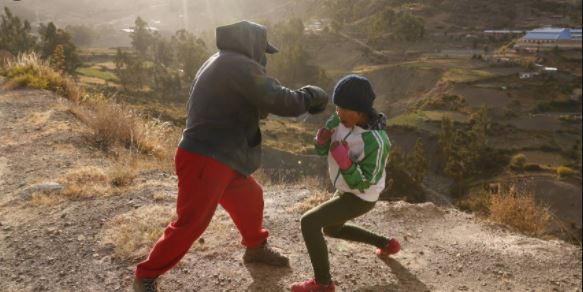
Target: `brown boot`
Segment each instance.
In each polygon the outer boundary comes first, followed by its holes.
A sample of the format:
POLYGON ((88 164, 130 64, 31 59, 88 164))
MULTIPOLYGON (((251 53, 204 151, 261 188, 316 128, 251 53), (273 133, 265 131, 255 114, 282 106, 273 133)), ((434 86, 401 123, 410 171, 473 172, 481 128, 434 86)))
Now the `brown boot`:
POLYGON ((272 248, 265 242, 260 246, 256 248, 247 248, 243 257, 243 261, 246 263, 261 263, 273 266, 289 266, 289 260, 286 256, 282 255, 277 251, 272 248))
POLYGON ((139 278, 135 277, 133 285, 133 288, 135 292, 158 292, 158 287, 157 289, 158 283, 157 278, 152 279, 144 278, 139 278))

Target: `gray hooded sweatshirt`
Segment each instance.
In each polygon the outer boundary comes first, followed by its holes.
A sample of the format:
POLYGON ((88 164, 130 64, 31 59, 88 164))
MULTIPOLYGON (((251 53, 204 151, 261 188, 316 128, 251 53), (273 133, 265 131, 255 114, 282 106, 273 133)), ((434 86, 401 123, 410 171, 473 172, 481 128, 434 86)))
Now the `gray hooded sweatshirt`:
POLYGON ((208 59, 198 71, 193 82, 187 108, 188 113, 186 125, 179 147, 187 151, 211 157, 226 164, 243 175, 248 176, 260 166, 261 148, 261 132, 259 128, 260 115, 267 113, 283 116, 298 116, 309 110, 312 97, 309 88, 291 90, 283 86, 276 80, 267 76, 264 68, 267 43, 267 34, 264 26, 244 21, 239 23, 216 28, 216 43, 219 51, 208 59))

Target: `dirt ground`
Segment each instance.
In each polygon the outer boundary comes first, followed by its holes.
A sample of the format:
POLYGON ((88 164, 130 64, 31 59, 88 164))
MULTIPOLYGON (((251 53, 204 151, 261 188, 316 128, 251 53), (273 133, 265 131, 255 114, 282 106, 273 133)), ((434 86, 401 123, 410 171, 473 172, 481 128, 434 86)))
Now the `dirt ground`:
MULTIPOLYGON (((114 256, 111 244, 103 244, 103 231, 113 217, 146 206, 157 205, 173 208, 176 189, 176 177, 155 170, 140 172, 133 185, 105 195, 47 205, 33 204, 26 195, 33 184, 57 180, 73 168, 84 166, 105 167, 113 162, 92 144, 88 129, 68 112, 67 102, 43 91, 0 92, 0 258, 0 291, 129 291, 135 265, 140 259, 122 260, 114 256)), ((455 210, 438 207, 431 203, 415 205, 399 202, 379 202, 374 210, 355 221, 364 226, 400 240, 404 249, 393 258, 383 260, 374 256, 374 247, 328 238, 333 277, 341 291, 522 291, 581 291, 581 248, 561 241, 546 241, 512 233, 455 210)), ((299 221, 301 214, 294 208, 306 198, 314 195, 314 190, 301 184, 265 187, 265 225, 271 232, 271 243, 291 257, 291 268, 276 269, 259 265, 244 265, 241 260, 243 252, 236 229, 225 212, 219 208, 209 228, 178 266, 166 274, 161 281, 161 291, 287 291, 291 282, 310 278, 312 272, 300 232, 299 221)))

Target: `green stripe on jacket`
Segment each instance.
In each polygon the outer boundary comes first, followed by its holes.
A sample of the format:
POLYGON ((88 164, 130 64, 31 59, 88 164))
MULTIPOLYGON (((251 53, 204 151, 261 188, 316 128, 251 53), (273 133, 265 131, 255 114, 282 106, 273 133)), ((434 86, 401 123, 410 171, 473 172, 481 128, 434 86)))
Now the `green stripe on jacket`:
POLYGON ((341 171, 341 173, 348 186, 352 189, 357 189, 362 192, 378 182, 382 176, 385 168, 391 145, 387 135, 385 131, 372 130, 362 134, 362 138, 364 142, 364 160, 357 162, 353 162, 352 166, 349 169, 341 171))

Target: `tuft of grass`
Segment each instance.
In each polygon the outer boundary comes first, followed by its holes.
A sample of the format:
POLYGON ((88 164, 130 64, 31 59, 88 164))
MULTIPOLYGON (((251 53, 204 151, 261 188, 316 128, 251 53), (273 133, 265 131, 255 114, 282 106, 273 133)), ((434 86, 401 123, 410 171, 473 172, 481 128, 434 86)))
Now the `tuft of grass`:
POLYGON ((537 204, 533 194, 529 193, 520 193, 509 191, 510 192, 491 195, 489 204, 490 214, 489 218, 493 221, 507 226, 529 235, 537 236, 543 235, 552 222, 553 216, 548 206, 537 204))
POLYGON ((3 70, 7 80, 3 86, 4 89, 18 89, 25 88, 50 90, 65 97, 74 101, 79 101, 83 94, 82 90, 75 84, 75 82, 52 69, 47 61, 42 60, 39 55, 34 53, 22 54, 12 60, 8 60, 3 70))
POLYGON ((108 176, 110 184, 115 187, 123 187, 131 185, 137 175, 137 173, 140 168, 138 160, 130 153, 123 158, 116 161, 108 170, 107 176, 108 176))
POLYGON ((175 218, 175 213, 174 208, 167 206, 152 205, 154 206, 145 206, 124 214, 119 215, 111 219, 106 225, 103 236, 103 244, 113 244, 114 248, 114 254, 118 257, 124 259, 134 259, 141 258, 147 255, 152 245, 159 239, 168 223, 175 218))
POLYGON ((309 196, 303 199, 295 204, 289 208, 289 211, 296 213, 302 214, 311 209, 325 202, 331 198, 331 194, 327 192, 323 192, 318 190, 316 190, 309 196))
POLYGON ((510 165, 512 169, 520 170, 524 170, 524 169, 526 165, 527 158, 526 157, 523 153, 520 153, 515 155, 511 158, 510 165))
POLYGON ((82 108, 72 108, 71 112, 91 127, 93 131, 95 140, 97 144, 106 149, 110 149, 118 145, 137 152, 152 156, 158 159, 171 162, 177 142, 178 130, 169 123, 153 119, 147 119, 141 116, 136 112, 125 105, 114 103, 110 101, 97 101, 92 103, 92 113, 82 108))
POLYGON ((109 189, 109 181, 105 172, 101 169, 94 167, 85 166, 78 169, 73 170, 67 174, 64 178, 60 179, 60 183, 64 184, 63 196, 69 199, 78 199, 94 197, 106 194, 109 189))
POLYGON ((288 211, 302 214, 328 200, 333 196, 324 188, 325 184, 321 180, 314 177, 307 177, 300 180, 298 184, 306 187, 313 192, 308 196, 304 198, 288 208, 288 211))
POLYGON ((38 206, 52 206, 60 203, 64 201, 64 197, 59 195, 36 194, 33 194, 31 198, 31 204, 38 206))

